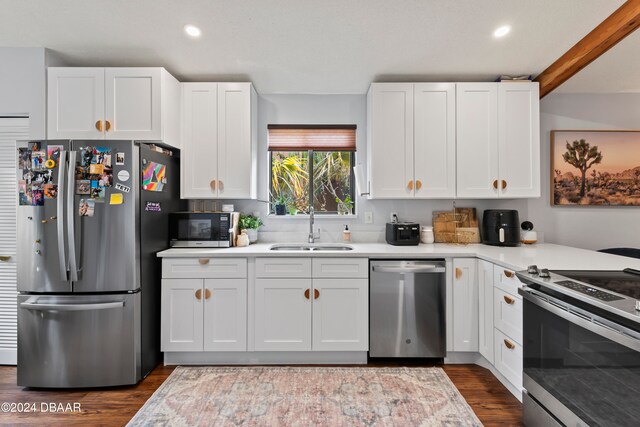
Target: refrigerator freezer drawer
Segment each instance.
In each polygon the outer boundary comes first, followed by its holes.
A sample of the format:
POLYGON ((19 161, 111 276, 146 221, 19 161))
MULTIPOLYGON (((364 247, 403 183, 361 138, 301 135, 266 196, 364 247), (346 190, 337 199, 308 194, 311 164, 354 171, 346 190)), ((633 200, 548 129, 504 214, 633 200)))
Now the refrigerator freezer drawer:
POLYGON ((133 384, 140 380, 140 294, 89 295, 18 295, 18 357, 17 382, 19 386, 52 388, 97 387, 133 384))

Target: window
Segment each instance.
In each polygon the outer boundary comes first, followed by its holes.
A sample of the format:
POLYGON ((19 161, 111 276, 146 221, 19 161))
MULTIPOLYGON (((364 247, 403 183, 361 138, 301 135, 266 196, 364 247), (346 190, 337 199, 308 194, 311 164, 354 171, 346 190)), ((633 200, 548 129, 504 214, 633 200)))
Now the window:
POLYGON ((273 202, 285 202, 288 213, 309 213, 310 198, 311 193, 314 212, 318 214, 346 214, 354 212, 355 190, 353 171, 355 156, 355 125, 268 125, 269 138, 268 147, 270 155, 270 194, 273 202))

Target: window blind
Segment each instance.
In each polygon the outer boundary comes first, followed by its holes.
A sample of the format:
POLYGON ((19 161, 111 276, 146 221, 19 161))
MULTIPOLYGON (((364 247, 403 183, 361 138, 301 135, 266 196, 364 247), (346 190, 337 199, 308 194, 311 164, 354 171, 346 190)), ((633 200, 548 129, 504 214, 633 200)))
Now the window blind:
POLYGON ((305 151, 309 150, 320 151, 356 151, 356 125, 268 125, 268 151, 305 151))

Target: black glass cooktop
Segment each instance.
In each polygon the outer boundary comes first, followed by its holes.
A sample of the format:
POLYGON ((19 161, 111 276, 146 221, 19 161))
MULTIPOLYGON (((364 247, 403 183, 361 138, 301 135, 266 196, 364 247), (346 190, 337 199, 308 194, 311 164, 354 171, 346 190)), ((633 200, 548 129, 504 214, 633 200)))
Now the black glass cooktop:
MULTIPOLYGON (((640 272, 636 274, 624 271, 599 271, 565 270, 552 270, 553 273, 602 289, 607 290, 633 298, 640 300, 640 272)), ((593 294, 598 292, 592 288, 588 288, 583 291, 579 289, 574 289, 585 294, 593 294)), ((608 299, 605 295, 605 298, 598 298, 606 300, 608 299)), ((563 286, 567 285, 561 283, 557 283, 563 286)), ((574 288, 574 286, 568 286, 569 287, 574 288)))

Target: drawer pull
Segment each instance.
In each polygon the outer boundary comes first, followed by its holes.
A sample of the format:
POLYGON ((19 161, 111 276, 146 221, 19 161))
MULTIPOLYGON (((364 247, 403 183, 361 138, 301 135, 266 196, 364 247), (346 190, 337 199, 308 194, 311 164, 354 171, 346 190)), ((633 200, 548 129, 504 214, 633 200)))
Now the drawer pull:
POLYGON ((202 296, 202 289, 199 289, 195 291, 195 295, 196 299, 201 300, 202 296))
POLYGON ((501 185, 502 190, 505 190, 507 187, 507 181, 505 180, 500 181, 502 182, 502 187, 501 185))
POLYGON ((100 132, 104 131, 103 130, 103 125, 101 120, 97 120, 95 124, 95 128, 100 132))
POLYGON ((224 191, 224 184, 222 180, 219 180, 219 191, 222 191, 220 192, 224 191))
POLYGON ((314 299, 318 299, 320 295, 320 293, 318 289, 314 289, 314 299))
POLYGON ((210 184, 210 188, 214 191, 215 191, 217 187, 216 182, 218 182, 214 179, 215 180, 211 180, 210 184))
POLYGON ((462 276, 462 270, 460 268, 456 267, 455 270, 455 277, 456 279, 460 279, 462 276))
POLYGON ((205 289, 205 299, 208 300, 212 295, 212 291, 206 288, 205 289))
POLYGON ((416 184, 415 185, 417 190, 420 190, 422 188, 422 184, 421 180, 416 180, 416 184))
POLYGON ((111 127, 111 125, 110 121, 106 120, 105 123, 105 128, 106 132, 110 131, 111 127))
POLYGON ((410 180, 407 185, 407 188, 411 191, 413 191, 414 187, 414 181, 412 180, 410 180))
POLYGON ((498 181, 496 180, 494 180, 492 184, 494 189, 497 189, 498 187, 498 181))
POLYGON ((513 272, 508 270, 504 270, 504 275, 509 278, 511 278, 515 275, 514 274, 513 272))
POLYGON ((306 289, 304 293, 305 298, 308 299, 310 298, 310 289, 306 289))
POLYGON ((509 339, 504 339, 504 343, 507 348, 511 350, 513 350, 515 348, 515 344, 508 340, 509 339))
POLYGON ((506 303, 510 305, 514 304, 515 300, 515 299, 505 295, 503 298, 506 303))
POLYGON ((210 260, 211 259, 200 259, 198 260, 199 264, 204 265, 205 265, 209 264, 210 260))

